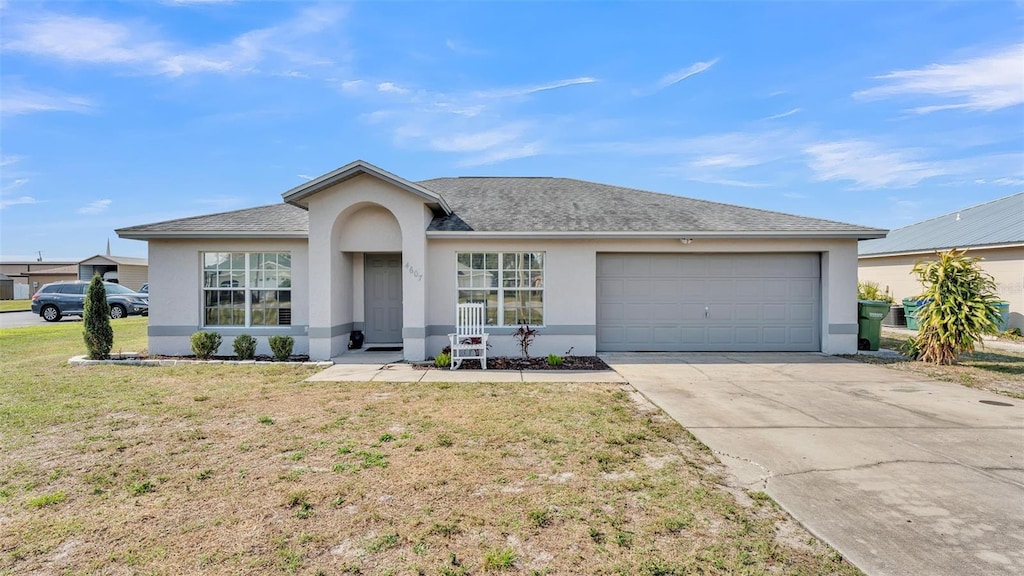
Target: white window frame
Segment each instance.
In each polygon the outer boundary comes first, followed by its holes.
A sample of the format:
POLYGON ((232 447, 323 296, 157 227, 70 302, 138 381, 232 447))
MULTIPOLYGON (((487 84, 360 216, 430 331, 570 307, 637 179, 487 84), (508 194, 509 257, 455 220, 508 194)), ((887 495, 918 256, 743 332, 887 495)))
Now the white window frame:
POLYGON ((531 327, 545 327, 547 319, 547 300, 546 296, 547 288, 547 252, 540 250, 466 250, 455 252, 456 273, 455 278, 455 301, 456 309, 459 302, 459 293, 463 291, 497 292, 496 325, 484 324, 490 328, 517 328, 521 324, 506 324, 504 320, 504 299, 506 288, 504 284, 504 275, 506 271, 504 267, 504 258, 506 254, 541 254, 543 263, 540 270, 542 279, 542 287, 509 287, 508 291, 532 291, 541 293, 541 315, 543 320, 542 324, 530 324, 531 327), (496 254, 498 261, 497 266, 498 278, 496 287, 476 288, 462 288, 458 286, 459 273, 458 266, 459 256, 464 254, 496 254))
MULTIPOLYGON (((254 251, 238 250, 211 250, 199 252, 200 278, 200 316, 203 327, 218 328, 229 328, 276 329, 292 326, 289 313, 289 324, 252 324, 252 291, 288 291, 291 297, 293 291, 292 286, 285 288, 279 287, 271 288, 250 286, 252 273, 258 271, 252 266, 251 257, 256 254, 287 254, 290 262, 292 254, 290 250, 258 250, 254 251), (243 254, 245 263, 242 271, 245 285, 241 287, 233 287, 226 288, 205 286, 206 258, 206 254, 243 254), (206 322, 206 292, 241 291, 244 295, 244 324, 211 324, 206 322)), ((289 276, 293 270, 289 265, 289 276)), ((279 313, 282 308, 278 307, 279 313)))

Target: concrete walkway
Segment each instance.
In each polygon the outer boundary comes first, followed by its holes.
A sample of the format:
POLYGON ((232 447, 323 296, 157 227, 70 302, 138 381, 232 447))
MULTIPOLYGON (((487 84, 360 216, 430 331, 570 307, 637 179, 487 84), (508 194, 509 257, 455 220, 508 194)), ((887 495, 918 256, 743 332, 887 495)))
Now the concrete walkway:
POLYGON ((746 488, 766 491, 814 534, 822 538, 869 575, 1024 575, 1024 402, 881 367, 817 354, 607 354, 600 356, 646 396, 711 448, 746 488))
POLYGON ((445 370, 417 368, 409 364, 401 363, 345 363, 332 366, 307 379, 307 381, 365 382, 369 381, 384 382, 625 382, 625 378, 613 371, 581 371, 559 370, 536 371, 496 370, 445 370))

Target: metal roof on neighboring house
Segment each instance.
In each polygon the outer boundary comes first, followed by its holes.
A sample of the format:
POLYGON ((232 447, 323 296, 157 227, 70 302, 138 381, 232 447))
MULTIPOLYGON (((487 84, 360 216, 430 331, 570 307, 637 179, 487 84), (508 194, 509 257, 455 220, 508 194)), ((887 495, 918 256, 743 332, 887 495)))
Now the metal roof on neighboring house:
POLYGON ((867 256, 973 247, 1018 244, 1024 243, 1024 192, 967 208, 891 231, 886 238, 859 241, 859 256, 867 256))
MULTIPOLYGON (((470 233, 557 235, 573 234, 586 236, 615 235, 635 235, 802 236, 876 238, 884 235, 886 230, 833 221, 806 217, 566 178, 520 177, 465 177, 432 179, 414 183, 417 188, 436 194, 451 211, 437 210, 426 231, 435 235, 470 233)), ((140 239, 167 237, 250 237, 255 236, 308 237, 308 212, 298 207, 285 203, 124 228, 115 231, 122 237, 140 239)))
POLYGON ((29 276, 30 275, 63 275, 68 274, 77 276, 78 272, 78 264, 71 265, 24 272, 23 275, 29 276))
POLYGON ((115 256, 107 254, 98 254, 82 260, 78 263, 79 265, 88 263, 94 260, 105 260, 112 263, 120 265, 124 265, 147 266, 149 261, 145 258, 115 256))

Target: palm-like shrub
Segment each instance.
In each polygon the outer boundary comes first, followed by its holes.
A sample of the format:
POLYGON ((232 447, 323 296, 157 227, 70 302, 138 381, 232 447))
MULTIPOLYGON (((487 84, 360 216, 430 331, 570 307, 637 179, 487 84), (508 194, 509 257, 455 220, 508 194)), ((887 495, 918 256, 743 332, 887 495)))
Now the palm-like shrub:
POLYGON ((90 359, 98 360, 107 358, 112 348, 113 342, 113 333, 110 323, 110 309, 107 301, 105 287, 99 275, 94 275, 88 287, 83 312, 84 338, 90 359))
POLYGON ((999 299, 994 292, 996 287, 993 278, 980 268, 978 258, 965 256, 965 251, 951 250, 939 253, 935 261, 921 261, 915 264, 913 271, 919 278, 925 291, 916 298, 923 302, 916 313, 920 328, 913 347, 917 354, 917 359, 938 364, 953 364, 960 353, 973 352, 975 344, 983 335, 997 332, 998 306, 999 299))

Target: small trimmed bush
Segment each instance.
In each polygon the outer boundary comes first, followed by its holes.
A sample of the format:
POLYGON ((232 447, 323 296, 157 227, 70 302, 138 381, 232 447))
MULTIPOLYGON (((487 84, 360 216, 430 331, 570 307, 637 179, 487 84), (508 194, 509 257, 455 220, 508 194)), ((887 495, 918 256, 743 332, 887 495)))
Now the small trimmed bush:
POLYGON ((206 331, 201 331, 193 334, 190 339, 191 349, 194 355, 200 359, 207 360, 217 352, 222 342, 222 338, 219 333, 206 331))
POLYGON ((106 297, 106 291, 102 280, 99 275, 95 275, 88 286, 83 313, 84 330, 83 335, 90 359, 97 360, 108 358, 113 344, 113 331, 110 324, 110 309, 106 297))
POLYGON ((272 351, 274 358, 279 361, 286 361, 291 356, 294 344, 294 339, 290 336, 284 336, 276 335, 271 337, 267 340, 272 351))
POLYGON ((554 367, 563 366, 563 359, 561 356, 554 354, 549 354, 547 358, 548 365, 554 367))
POLYGON ((241 334, 234 339, 233 344, 233 349, 236 355, 239 360, 249 360, 254 358, 257 345, 257 341, 253 336, 246 334, 241 334))
POLYGON ((451 362, 451 358, 450 354, 442 352, 437 355, 434 360, 434 365, 439 368, 445 368, 450 367, 451 362))

